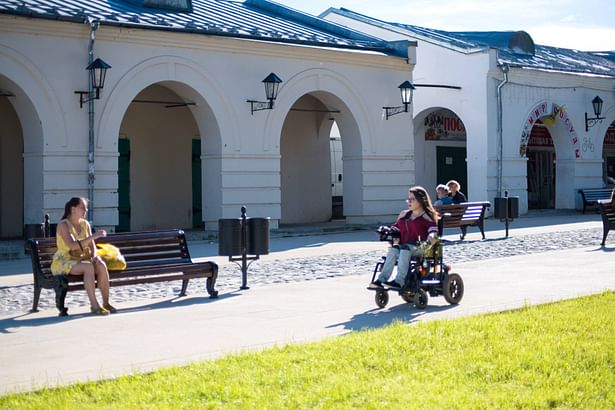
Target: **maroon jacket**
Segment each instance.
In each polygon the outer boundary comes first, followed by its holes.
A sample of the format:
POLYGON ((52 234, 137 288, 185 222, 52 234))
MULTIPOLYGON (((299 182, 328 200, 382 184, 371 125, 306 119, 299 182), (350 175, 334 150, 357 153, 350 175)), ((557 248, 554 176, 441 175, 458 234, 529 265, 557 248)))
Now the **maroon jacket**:
POLYGON ((403 210, 399 215, 393 226, 397 227, 400 231, 401 235, 400 243, 410 243, 427 240, 429 234, 433 232, 438 233, 438 228, 436 222, 432 220, 427 214, 425 214, 412 220, 410 218, 411 211, 407 210, 403 210))

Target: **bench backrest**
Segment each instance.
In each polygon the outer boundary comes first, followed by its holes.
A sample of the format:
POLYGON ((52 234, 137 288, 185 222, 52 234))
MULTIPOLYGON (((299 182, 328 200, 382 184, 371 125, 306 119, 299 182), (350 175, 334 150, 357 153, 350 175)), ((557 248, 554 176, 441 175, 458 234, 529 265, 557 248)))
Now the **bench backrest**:
MULTIPOLYGON (((98 238, 97 243, 109 243, 118 247, 126 260, 128 268, 149 265, 175 263, 186 263, 191 261, 185 236, 184 231, 179 229, 147 231, 110 234, 103 238, 98 238)), ((51 238, 36 238, 30 239, 31 252, 33 271, 39 275, 48 278, 52 275, 50 269, 54 254, 57 249, 55 237, 51 238)))
POLYGON ((603 199, 610 199, 613 189, 609 188, 600 188, 598 189, 580 189, 579 192, 583 196, 584 201, 592 201, 591 202, 603 199))
POLYGON ((442 216, 448 214, 443 219, 443 227, 455 227, 465 225, 471 225, 484 218, 486 208, 490 206, 490 201, 482 201, 480 202, 467 202, 459 204, 443 205, 434 206, 442 218, 442 216))

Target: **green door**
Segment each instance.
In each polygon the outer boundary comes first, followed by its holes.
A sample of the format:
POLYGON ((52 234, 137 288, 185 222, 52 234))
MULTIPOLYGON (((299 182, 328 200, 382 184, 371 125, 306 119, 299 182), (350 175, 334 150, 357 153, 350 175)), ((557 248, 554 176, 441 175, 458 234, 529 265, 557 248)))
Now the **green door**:
POLYGON ((119 223, 115 230, 118 232, 130 231, 130 216, 131 212, 130 201, 130 140, 125 138, 119 138, 118 143, 119 156, 118 163, 118 203, 119 223))
POLYGON ((204 227, 202 215, 202 193, 201 162, 201 139, 192 139, 192 198, 193 220, 193 228, 202 228, 204 227))
MULTIPOLYGON (((457 180, 461 185, 461 190, 466 196, 469 202, 468 191, 466 157, 467 155, 465 147, 456 147, 436 146, 437 162, 437 184, 445 184, 450 180, 457 180)), ((431 187, 431 191, 428 186, 426 188, 431 193, 435 187, 431 187)))

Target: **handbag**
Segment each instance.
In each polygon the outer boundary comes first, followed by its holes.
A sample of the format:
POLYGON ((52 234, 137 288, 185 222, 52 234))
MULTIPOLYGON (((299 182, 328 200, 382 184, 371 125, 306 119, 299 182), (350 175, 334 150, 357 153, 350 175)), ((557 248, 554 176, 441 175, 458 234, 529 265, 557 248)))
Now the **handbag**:
POLYGON ((126 260, 119 250, 119 248, 111 244, 105 243, 97 243, 97 256, 100 256, 107 266, 109 270, 125 270, 127 266, 126 260))
POLYGON ((93 257, 91 248, 88 245, 87 247, 79 249, 74 250, 70 250, 69 253, 71 257, 72 258, 79 261, 91 261, 93 257))

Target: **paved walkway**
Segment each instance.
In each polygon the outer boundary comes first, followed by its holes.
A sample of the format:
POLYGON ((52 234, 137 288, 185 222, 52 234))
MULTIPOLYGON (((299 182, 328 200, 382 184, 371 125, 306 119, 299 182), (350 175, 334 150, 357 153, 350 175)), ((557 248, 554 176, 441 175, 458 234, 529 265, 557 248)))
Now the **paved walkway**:
MULTIPOLYGON (((308 266, 297 261, 333 261, 334 265, 350 264, 354 256, 362 253, 373 254, 362 270, 321 280, 305 280, 306 272, 277 273, 283 283, 255 282, 249 291, 237 291, 241 275, 223 260, 222 277, 229 276, 236 285, 222 291, 219 299, 211 300, 198 291, 185 298, 164 297, 132 298, 119 303, 120 312, 109 317, 95 317, 88 314, 86 305, 73 307, 69 318, 58 318, 52 308, 33 314, 23 311, 0 313, 0 393, 71 383, 80 380, 92 380, 154 369, 279 344, 316 340, 365 328, 377 328, 397 320, 410 322, 494 311, 615 289, 615 241, 610 236, 605 247, 600 247, 592 233, 602 231, 598 215, 556 214, 522 219, 511 225, 510 238, 504 241, 500 223, 492 220, 486 241, 479 241, 478 233, 471 233, 463 245, 450 241, 445 251, 447 259, 462 276, 466 286, 466 293, 460 306, 448 306, 442 297, 431 298, 427 310, 419 311, 392 294, 388 308, 376 309, 373 292, 366 291, 376 257, 382 253, 384 244, 376 242, 373 232, 358 232, 333 235, 277 239, 270 244, 273 252, 251 266, 295 264, 294 270, 305 270, 308 266), (462 254, 473 247, 495 249, 497 245, 500 255, 489 254, 478 260, 460 262, 462 254), (565 244, 564 250, 548 250, 550 235, 565 244), (465 245, 466 249, 453 258, 448 250, 465 245), (511 248, 521 255, 498 258, 511 248), (352 255, 342 262, 343 255, 352 255)), ((24 285, 28 269, 18 261, 0 264, 0 289, 16 289, 24 285)), ((192 248, 193 255, 212 260, 217 245, 196 242, 192 248)), ((445 239, 453 241, 457 234, 451 229, 445 239)), ((313 272, 323 272, 322 266, 315 266, 313 272)))

